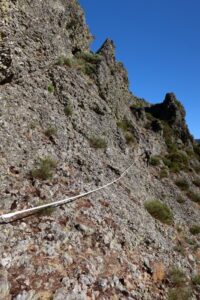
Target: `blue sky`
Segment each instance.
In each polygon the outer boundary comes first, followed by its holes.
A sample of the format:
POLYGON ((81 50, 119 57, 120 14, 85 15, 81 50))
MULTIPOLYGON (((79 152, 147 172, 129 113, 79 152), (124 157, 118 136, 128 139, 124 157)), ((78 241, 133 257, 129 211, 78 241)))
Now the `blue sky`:
POLYGON ((137 96, 144 98, 152 103, 160 102, 164 99, 166 92, 174 92, 179 100, 183 103, 187 114, 186 118, 190 131, 196 138, 200 138, 200 45, 200 0, 79 0, 79 2, 84 9, 86 16, 86 20, 95 39, 92 45, 92 50, 96 51, 102 44, 106 38, 110 38, 115 41, 117 59, 123 62, 128 71, 131 91, 137 96))

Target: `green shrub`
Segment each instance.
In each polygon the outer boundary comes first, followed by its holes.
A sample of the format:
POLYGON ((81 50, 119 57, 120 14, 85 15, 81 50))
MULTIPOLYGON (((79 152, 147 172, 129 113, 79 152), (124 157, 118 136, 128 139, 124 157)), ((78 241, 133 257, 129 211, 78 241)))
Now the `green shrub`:
POLYGON ((192 246, 196 246, 196 242, 195 239, 191 238, 186 236, 185 239, 186 243, 187 243, 192 246))
POLYGON ((168 300, 189 300, 193 298, 191 298, 192 296, 192 291, 190 287, 175 287, 177 288, 173 288, 169 290, 168 295, 168 300))
POLYGON ((163 136, 165 140, 165 142, 169 152, 172 152, 177 151, 177 146, 175 142, 174 141, 174 133, 173 129, 169 126, 169 124, 164 121, 162 121, 163 131, 163 136))
POLYGON ((48 216, 53 215, 51 214, 55 211, 55 207, 46 207, 48 208, 44 208, 40 210, 39 210, 37 214, 41 216, 48 216))
POLYGON ((190 233, 194 235, 198 235, 200 232, 200 226, 196 224, 191 227, 190 228, 190 233))
POLYGON ((200 204, 200 194, 198 194, 190 190, 190 191, 187 192, 187 196, 190 200, 199 204, 200 204))
POLYGON ((195 285, 199 285, 200 287, 200 274, 196 275, 192 278, 192 283, 195 285))
POLYGON ((49 84, 48 87, 48 91, 49 93, 53 93, 55 89, 53 85, 54 84, 49 84))
POLYGON ((189 148, 185 148, 185 150, 187 154, 190 158, 193 158, 194 156, 194 150, 188 147, 189 148))
POLYGON ((50 126, 44 131, 46 132, 44 132, 47 137, 50 138, 53 136, 55 136, 57 132, 57 129, 55 127, 51 126, 50 126))
POLYGON ((132 131, 133 131, 133 127, 132 123, 127 119, 125 118, 122 120, 117 122, 117 124, 118 128, 123 129, 121 130, 125 133, 124 134, 127 144, 134 144, 135 142, 135 138, 132 131))
POLYGON ((187 280, 186 281, 186 276, 184 272, 180 269, 176 267, 172 268, 169 272, 169 277, 170 283, 174 286, 181 286, 185 285, 185 284, 187 280))
POLYGON ((174 250, 181 254, 183 256, 185 256, 185 249, 183 245, 181 244, 177 245, 174 247, 174 250))
MULTIPOLYGON (((40 216, 48 216, 52 214, 55 210, 55 207, 47 207, 45 208, 40 209, 37 211, 37 215, 40 216)), ((40 202, 36 205, 39 206, 46 204, 47 202, 46 203, 43 201, 38 201, 40 202)))
POLYGON ((181 204, 185 202, 185 199, 180 195, 179 195, 176 200, 177 202, 181 204))
POLYGON ((127 120, 129 119, 124 118, 123 120, 117 122, 117 126, 123 130, 125 132, 129 131, 133 129, 133 125, 132 125, 131 121, 127 120))
POLYGON ((92 77, 92 75, 96 73, 97 65, 101 60, 102 58, 102 56, 98 54, 94 54, 90 52, 78 52, 75 57, 70 58, 62 56, 58 59, 57 64, 60 65, 64 65, 69 67, 73 67, 80 70, 81 71, 85 74, 91 77, 92 77))
POLYGON ((95 64, 99 63, 102 60, 102 56, 98 54, 96 54, 89 52, 81 52, 77 53, 76 57, 85 61, 91 64, 95 64))
POLYGON ((104 138, 100 137, 94 137, 90 138, 90 143, 91 147, 98 149, 97 148, 103 149, 107 148, 107 144, 104 138))
POLYGON ((135 139, 132 133, 130 132, 126 132, 125 135, 126 143, 130 145, 130 144, 134 144, 135 143, 135 139))
POLYGON ((169 173, 168 168, 164 167, 163 167, 160 172, 160 179, 168 177, 169 173))
POLYGON ((31 174, 33 178, 35 178, 43 180, 51 179, 53 175, 53 172, 56 167, 57 164, 55 160, 51 159, 50 157, 46 157, 46 158, 40 160, 37 167, 31 171, 31 174))
POLYGON ((160 157, 158 156, 152 156, 150 160, 150 164, 153 166, 157 166, 160 165, 160 157))
POLYGON ((96 66, 90 63, 85 63, 81 70, 82 70, 83 73, 89 76, 92 76, 90 75, 95 74, 96 70, 96 66))
POLYGON ((175 163, 177 162, 172 162, 168 159, 167 158, 163 158, 163 163, 167 166, 170 171, 171 172, 175 173, 179 173, 181 169, 180 170, 179 164, 175 163))
POLYGON ((156 219, 157 219, 163 223, 167 224, 171 224, 173 220, 173 216, 171 211, 169 207, 165 204, 157 200, 154 200, 150 201, 146 201, 145 203, 145 207, 150 214, 156 219))
POLYGON ((70 67, 72 67, 74 65, 74 61, 73 58, 71 58, 62 56, 58 59, 57 64, 62 66, 63 65, 70 67))
POLYGON ((102 56, 98 54, 96 54, 89 52, 79 52, 78 54, 77 52, 75 59, 74 57, 76 64, 77 68, 78 68, 85 74, 91 77, 92 77, 92 75, 96 73, 98 63, 102 60, 102 56))
POLYGON ((165 156, 165 158, 163 160, 164 164, 169 167, 170 171, 171 171, 176 173, 182 170, 188 170, 189 165, 189 161, 187 156, 184 152, 180 151, 174 151, 165 156))
POLYGON ((180 189, 184 191, 188 190, 190 186, 188 181, 186 179, 182 178, 183 179, 179 179, 175 181, 175 183, 180 189))
POLYGON ((71 116, 73 113, 73 107, 71 103, 67 103, 69 104, 66 104, 64 108, 64 112, 66 116, 71 116))

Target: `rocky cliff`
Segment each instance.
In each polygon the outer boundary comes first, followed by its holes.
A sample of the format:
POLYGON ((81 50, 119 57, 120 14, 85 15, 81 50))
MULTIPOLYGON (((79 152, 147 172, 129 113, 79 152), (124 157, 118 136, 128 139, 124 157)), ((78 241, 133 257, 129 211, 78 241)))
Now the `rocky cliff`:
POLYGON ((200 299, 200 190, 200 146, 194 141, 187 128, 184 109, 173 93, 168 93, 161 104, 152 105, 130 93, 127 73, 122 64, 116 61, 114 43, 107 39, 96 54, 90 51, 91 35, 85 22, 83 12, 76 0, 0 0, 0 7, 0 196, 1 214, 39 205, 91 190, 117 178, 125 168, 134 163, 126 177, 106 189, 55 209, 47 209, 29 217, 6 224, 0 224, 0 299, 30 300, 103 299, 200 299), (146 149, 151 151, 150 162, 145 155, 146 149))

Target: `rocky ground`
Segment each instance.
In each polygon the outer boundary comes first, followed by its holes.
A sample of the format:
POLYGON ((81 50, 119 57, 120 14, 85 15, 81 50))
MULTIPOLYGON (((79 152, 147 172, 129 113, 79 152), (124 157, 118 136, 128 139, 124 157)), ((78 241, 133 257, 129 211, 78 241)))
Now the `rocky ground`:
POLYGON ((0 102, 0 209, 2 213, 40 205, 91 190, 117 178, 125 168, 134 163, 127 175, 120 181, 106 189, 55 209, 46 209, 36 214, 8 224, 0 224, 0 299, 30 300, 103 299, 176 299, 200 299, 200 236, 199 219, 200 154, 199 147, 193 140, 186 126, 184 109, 171 92, 162 103, 155 107, 129 93, 127 73, 122 64, 116 61, 114 43, 107 39, 96 55, 88 50, 92 37, 85 23, 83 12, 75 0, 14 1, 0 0, 0 102), (146 203, 154 199, 166 204, 171 213, 170 223, 161 220, 158 211, 156 216, 148 211, 146 203), (152 159, 148 167, 143 155, 146 149, 151 149, 152 159))

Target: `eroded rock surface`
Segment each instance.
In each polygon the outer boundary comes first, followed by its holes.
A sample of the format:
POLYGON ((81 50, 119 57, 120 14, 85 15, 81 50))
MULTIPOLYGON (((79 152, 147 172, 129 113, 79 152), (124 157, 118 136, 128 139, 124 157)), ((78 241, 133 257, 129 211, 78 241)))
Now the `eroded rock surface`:
POLYGON ((0 289, 3 299, 27 300, 96 299, 168 299, 169 292, 184 293, 192 289, 192 299, 198 299, 200 285, 192 283, 192 278, 200 273, 200 244, 198 230, 199 218, 200 147, 194 142, 187 129, 183 111, 173 94, 167 94, 163 103, 154 106, 129 93, 127 73, 122 64, 116 61, 114 41, 106 40, 97 53, 90 52, 89 47, 92 38, 85 22, 83 11, 75 0, 34 1, 22 0, 11 1, 1 0, 0 13, 0 146, 0 213, 36 206, 94 189, 114 179, 134 161, 134 165, 122 180, 106 189, 55 209, 49 209, 9 224, 0 224, 0 262, 2 270, 0 274, 0 289), (173 215, 173 220, 169 226, 153 217, 145 208, 145 202, 157 199, 168 206, 173 215), (186 274, 186 283, 184 287, 174 285, 169 271, 176 266, 186 274), (146 148, 151 150, 152 160, 148 168, 144 155, 146 148), (188 185, 183 183, 185 190, 181 190, 180 180, 187 180, 188 185))

